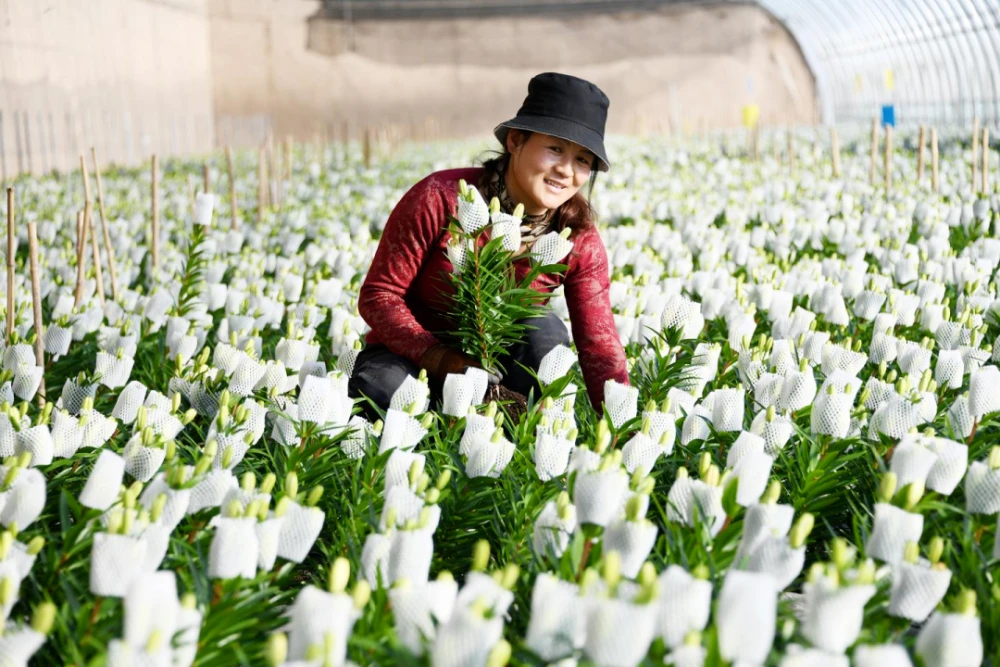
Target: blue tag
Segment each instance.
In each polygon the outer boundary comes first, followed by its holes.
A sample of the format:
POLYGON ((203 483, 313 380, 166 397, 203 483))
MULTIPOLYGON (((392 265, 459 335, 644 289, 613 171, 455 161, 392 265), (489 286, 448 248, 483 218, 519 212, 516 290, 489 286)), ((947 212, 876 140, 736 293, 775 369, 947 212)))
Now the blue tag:
POLYGON ((888 125, 894 127, 896 123, 895 116, 895 106, 891 104, 889 105, 883 105, 881 109, 882 113, 882 126, 888 125))

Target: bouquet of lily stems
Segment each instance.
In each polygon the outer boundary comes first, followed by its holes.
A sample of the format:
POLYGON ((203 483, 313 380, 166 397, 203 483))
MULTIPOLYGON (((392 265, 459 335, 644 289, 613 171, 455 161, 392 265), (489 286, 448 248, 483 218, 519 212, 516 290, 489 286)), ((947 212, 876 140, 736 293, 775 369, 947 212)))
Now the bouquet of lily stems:
MULTIPOLYGON (((532 326, 529 319, 542 315, 541 304, 548 298, 547 294, 532 287, 538 276, 565 271, 569 267, 559 263, 572 249, 569 229, 544 235, 528 249, 522 243, 520 228, 524 208, 521 203, 509 214, 501 211, 499 200, 494 196, 488 207, 479 191, 461 179, 457 215, 450 217, 448 230, 451 236, 447 251, 454 268, 450 278, 455 289, 452 318, 456 325, 453 334, 463 352, 476 358, 489 373, 508 372, 501 360, 508 348, 519 341, 532 326), (517 278, 516 264, 523 259, 530 260, 530 267, 523 277, 517 278)), ((502 396, 502 389, 494 388, 492 397, 502 396)))

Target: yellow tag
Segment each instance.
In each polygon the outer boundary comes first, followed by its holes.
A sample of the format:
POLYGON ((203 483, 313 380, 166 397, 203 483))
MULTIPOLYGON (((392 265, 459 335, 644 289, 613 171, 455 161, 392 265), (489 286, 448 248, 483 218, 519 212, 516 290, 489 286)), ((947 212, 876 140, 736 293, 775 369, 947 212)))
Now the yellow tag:
POLYGON ((884 72, 884 77, 885 83, 887 90, 892 91, 894 88, 894 71, 890 68, 886 68, 884 72))
POLYGON ((742 106, 742 124, 747 128, 753 128, 757 123, 760 113, 760 107, 756 104, 750 104, 742 106))
POLYGON ((855 88, 857 93, 862 92, 863 88, 863 77, 858 73, 855 77, 855 88))

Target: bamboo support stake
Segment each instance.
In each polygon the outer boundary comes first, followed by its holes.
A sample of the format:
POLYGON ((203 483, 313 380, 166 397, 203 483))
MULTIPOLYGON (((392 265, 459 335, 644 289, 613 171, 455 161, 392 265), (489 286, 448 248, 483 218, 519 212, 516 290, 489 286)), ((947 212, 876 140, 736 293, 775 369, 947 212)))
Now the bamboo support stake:
POLYGON ((154 154, 152 158, 151 191, 151 251, 152 267, 154 270, 158 268, 159 260, 158 244, 159 228, 158 191, 158 156, 154 154))
POLYGON ((885 131, 884 166, 884 184, 886 192, 888 198, 892 188, 892 149, 893 127, 886 123, 885 131))
POLYGON ((939 165, 938 144, 936 128, 932 127, 930 131, 931 152, 932 166, 932 188, 934 192, 939 192, 939 165))
POLYGON ((6 261, 7 271, 6 278, 7 282, 6 317, 6 341, 10 341, 15 326, 15 292, 14 288, 15 272, 15 212, 14 208, 15 202, 14 191, 13 187, 7 187, 7 256, 6 261))
POLYGON ((97 196, 98 210, 100 217, 103 241, 107 258, 113 300, 118 300, 118 293, 116 267, 107 224, 103 190, 101 177, 96 154, 96 150, 93 146, 91 150, 97 189, 97 196))
POLYGON ((874 186, 876 177, 876 160, 878 145, 878 124, 877 119, 873 118, 872 123, 870 159, 870 185, 874 186))
POLYGON ((85 214, 83 210, 77 211, 77 277, 75 289, 74 308, 78 307, 82 300, 86 258, 86 242, 87 228, 85 222, 85 214))
POLYGON ((830 131, 831 139, 831 146, 833 169, 833 174, 834 178, 840 178, 840 149, 838 133, 835 126, 832 126, 830 131))
MULTIPOLYGON (((29 221, 27 225, 28 232, 30 273, 35 341, 34 346, 37 366, 44 367, 44 347, 43 340, 44 334, 42 316, 42 300, 40 286, 40 275, 38 257, 38 245, 35 221, 29 221)), ((40 404, 44 404, 45 398, 44 375, 37 395, 40 404)))
POLYGON ((371 164, 371 155, 372 151, 371 140, 371 132, 370 128, 366 126, 365 128, 363 142, 363 156, 365 168, 370 168, 371 164))
POLYGON ((210 170, 207 162, 202 166, 203 190, 204 195, 210 193, 210 170))
POLYGON ((237 203, 236 196, 236 188, 234 176, 234 170, 231 146, 226 146, 226 153, 228 176, 230 192, 231 222, 231 229, 235 230, 239 228, 237 203))
POLYGON ((977 192, 979 185, 978 169, 979 163, 979 120, 976 116, 973 123, 972 146, 972 189, 973 193, 977 192))
POLYGON ((95 229, 93 223, 93 215, 92 204, 89 200, 85 203, 84 216, 85 225, 87 225, 91 244, 92 258, 94 263, 95 273, 96 288, 99 300, 103 308, 105 301, 102 268, 100 261, 100 252, 95 229))
POLYGON ((984 196, 989 196, 989 136, 989 130, 987 126, 982 129, 982 163, 981 167, 982 177, 982 185, 981 190, 984 196))
POLYGON ((921 182, 924 174, 925 161, 924 152, 926 140, 926 129, 924 125, 920 125, 919 131, 917 153, 917 175, 918 187, 921 182))

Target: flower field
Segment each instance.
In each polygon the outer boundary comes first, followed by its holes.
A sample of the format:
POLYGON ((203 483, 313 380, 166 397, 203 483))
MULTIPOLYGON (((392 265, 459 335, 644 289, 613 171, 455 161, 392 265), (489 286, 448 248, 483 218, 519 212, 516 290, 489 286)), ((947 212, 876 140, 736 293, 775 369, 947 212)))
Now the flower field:
MULTIPOLYGON (((1000 319, 1000 199, 965 140, 942 139, 940 164, 918 166, 916 137, 898 137, 883 166, 864 135, 836 155, 809 134, 789 143, 794 153, 753 158, 708 139, 619 139, 611 144, 616 167, 598 182, 594 200, 611 266, 610 301, 629 362, 631 385, 608 383, 603 417, 590 406, 573 349, 556 347, 537 372, 544 388, 514 423, 501 403, 484 402, 485 372, 448 377, 443 403, 430 404, 426 378, 404 382, 383 419, 370 424, 346 391, 366 329, 356 298, 387 216, 404 192, 428 173, 468 162, 480 147, 455 143, 409 147, 366 168, 360 147, 297 145, 281 179, 261 178, 257 152, 232 153, 233 184, 223 153, 206 162, 215 195, 201 195, 203 161, 167 160, 139 169, 116 168, 16 180, 4 304, 8 328, 0 380, 0 666, 375 665, 607 665, 966 666, 1000 663, 1000 319)), ((557 292, 547 305, 568 321, 565 299, 557 292)), ((552 235, 558 261, 573 239, 552 235)))

